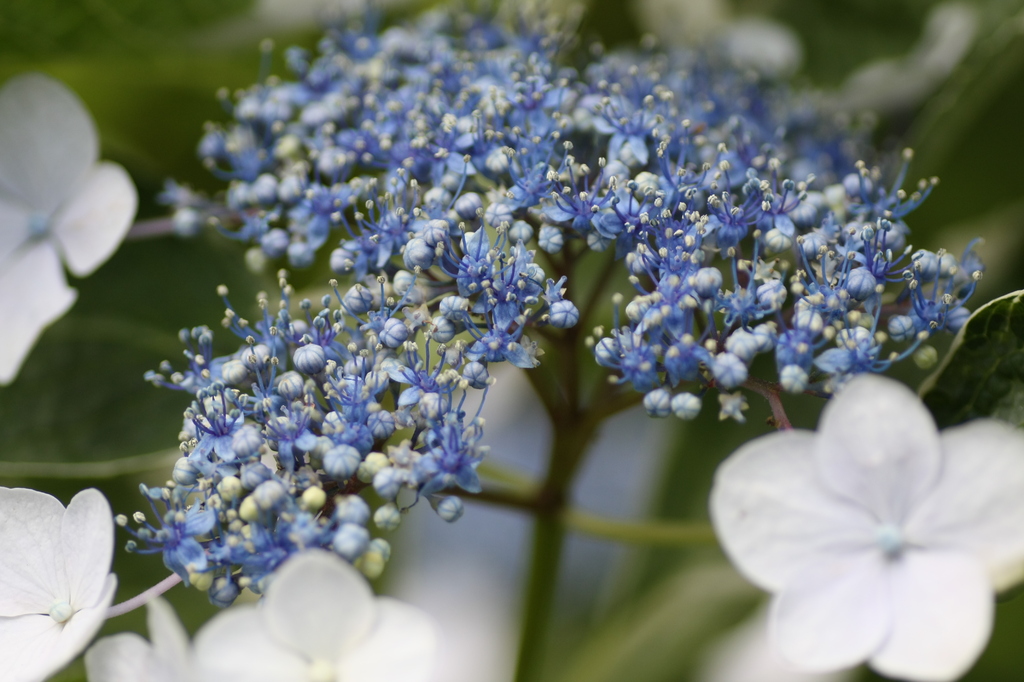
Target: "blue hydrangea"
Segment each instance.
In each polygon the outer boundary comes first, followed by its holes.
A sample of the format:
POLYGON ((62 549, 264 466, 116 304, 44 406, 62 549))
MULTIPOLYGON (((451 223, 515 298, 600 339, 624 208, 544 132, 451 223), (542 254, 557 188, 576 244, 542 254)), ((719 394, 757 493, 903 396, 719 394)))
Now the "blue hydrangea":
POLYGON ((291 77, 266 80, 224 101, 233 120, 209 127, 197 150, 207 167, 228 184, 222 199, 208 199, 172 182, 164 191, 182 235, 210 226, 296 268, 327 262, 338 278, 319 303, 297 299, 282 271, 279 302, 261 298, 255 318, 244 319, 227 298, 224 326, 241 341, 235 353, 217 357, 206 326, 182 332, 187 367, 164 365, 148 379, 192 395, 172 482, 147 494, 160 509, 160 525, 140 527, 134 548, 163 552, 166 563, 183 576, 213 572, 213 602, 224 605, 244 586, 260 590, 268 572, 296 550, 325 547, 372 572, 380 561, 360 563, 365 552, 387 555, 367 525, 393 529, 409 506, 425 496, 446 521, 460 517, 463 505, 450 491, 479 492, 477 469, 487 451, 480 414, 467 411, 468 395, 489 391, 491 362, 532 370, 543 362, 537 340, 595 320, 601 300, 577 306, 578 264, 603 259, 632 289, 615 293, 612 325, 580 337, 622 390, 638 390, 650 415, 696 418, 709 391, 719 389, 720 416, 743 421, 744 385, 758 356, 773 356, 779 388, 828 393, 856 373, 880 371, 913 354, 935 333, 959 328, 982 267, 973 253, 915 251, 909 244, 908 215, 929 196, 934 180, 904 190, 910 161, 873 156, 864 136, 815 111, 803 94, 735 70, 714 53, 609 52, 580 71, 564 37, 526 16, 513 29, 474 17, 432 12, 416 24, 377 31, 375 22, 331 28, 314 54, 292 48, 285 55, 291 77), (358 494, 371 486, 386 502, 372 513, 358 494))

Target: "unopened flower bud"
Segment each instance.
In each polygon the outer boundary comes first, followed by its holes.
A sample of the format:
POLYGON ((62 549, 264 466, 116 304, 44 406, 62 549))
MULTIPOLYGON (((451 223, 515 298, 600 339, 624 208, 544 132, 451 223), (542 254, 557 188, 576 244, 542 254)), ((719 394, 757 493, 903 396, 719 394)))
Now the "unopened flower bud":
POLYGON ((702 403, 701 399, 697 396, 693 394, 684 392, 673 397, 671 403, 671 408, 675 416, 683 420, 691 420, 697 417, 701 411, 702 403))
POLYGON ((371 452, 358 466, 356 474, 359 480, 365 483, 371 483, 375 475, 384 468, 390 465, 390 462, 385 454, 377 452, 371 452))
POLYGON ((464 505, 460 497, 454 496, 446 496, 437 501, 435 508, 436 512, 440 518, 447 522, 451 523, 457 521, 464 514, 464 505))
POLYGON ((315 375, 322 371, 326 365, 326 355, 324 350, 319 344, 307 344, 296 349, 293 355, 293 363, 297 370, 308 375, 315 375))
POLYGON ((396 505, 389 502, 377 509, 373 516, 375 525, 382 530, 389 531, 397 529, 401 522, 401 514, 396 505))

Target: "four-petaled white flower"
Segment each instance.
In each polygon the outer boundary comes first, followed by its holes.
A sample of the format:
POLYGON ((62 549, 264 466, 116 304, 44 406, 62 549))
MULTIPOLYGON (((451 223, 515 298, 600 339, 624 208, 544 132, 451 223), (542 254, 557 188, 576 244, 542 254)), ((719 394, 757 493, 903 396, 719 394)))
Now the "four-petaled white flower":
POLYGON ((698 682, 852 682, 857 676, 854 670, 833 671, 822 673, 800 671, 783 659, 772 645, 767 635, 768 613, 766 608, 758 608, 754 614, 711 644, 706 653, 695 677, 698 682))
POLYGON ((743 446, 719 467, 711 497, 711 517, 726 553, 749 580, 773 593, 770 635, 784 657, 805 670, 822 671, 845 668, 866 661, 879 672, 905 680, 952 680, 968 670, 988 641, 993 617, 993 592, 1020 580, 1024 557, 1024 435, 995 420, 979 420, 938 433, 930 415, 912 391, 894 381, 874 376, 855 377, 825 408, 818 432, 785 431, 762 437, 743 446))
POLYGON ((78 493, 66 508, 52 496, 29 489, 0 488, 0 663, 0 677, 7 682, 39 682, 64 667, 83 650, 104 622, 116 588, 116 578, 110 571, 113 556, 114 524, 109 504, 99 491, 91 489, 78 493))
POLYGON ((193 662, 193 657, 187 633, 168 602, 161 598, 157 598, 147 604, 147 623, 150 639, 149 643, 137 633, 122 633, 101 639, 87 651, 85 659, 88 682, 195 682, 196 678, 193 662))
POLYGON ((93 121, 77 96, 61 83, 41 74, 27 74, 10 79, 0 91, 0 318, 5 322, 0 341, 0 385, 12 382, 43 328, 63 315, 75 301, 78 292, 68 286, 61 260, 76 277, 88 276, 112 255, 131 225, 137 206, 137 192, 124 168, 111 162, 98 162, 98 138, 93 121))
POLYGON ((437 645, 436 626, 421 610, 386 597, 375 597, 365 579, 349 564, 331 553, 312 549, 287 561, 277 572, 260 606, 239 605, 217 615, 197 633, 194 643, 199 679, 211 682, 422 682, 428 679, 437 645))

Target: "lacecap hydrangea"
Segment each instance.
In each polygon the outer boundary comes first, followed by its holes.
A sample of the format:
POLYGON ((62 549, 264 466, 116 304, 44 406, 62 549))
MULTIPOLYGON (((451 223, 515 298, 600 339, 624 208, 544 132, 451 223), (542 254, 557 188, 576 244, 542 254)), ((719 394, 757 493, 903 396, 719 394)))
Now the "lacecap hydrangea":
POLYGON ((903 190, 911 154, 869 166, 865 134, 818 110, 813 96, 731 67, 726 54, 643 50, 608 54, 595 47, 585 68, 568 32, 552 18, 519 17, 510 25, 472 15, 431 12, 412 24, 379 30, 373 19, 328 30, 315 55, 294 47, 285 52, 291 79, 270 78, 223 101, 234 120, 209 127, 197 150, 209 170, 229 183, 223 195, 210 199, 170 182, 165 193, 181 235, 194 234, 207 224, 248 245, 250 264, 285 261, 294 269, 328 261, 337 278, 319 301, 298 300, 282 270, 279 296, 260 295, 256 321, 249 321, 228 302, 224 326, 242 340, 236 354, 214 358, 209 328, 184 331, 188 368, 162 367, 150 380, 193 394, 171 485, 146 490, 159 520, 141 521, 132 549, 163 552, 165 564, 225 605, 244 587, 261 590, 265 576, 290 555, 307 547, 327 547, 373 576, 382 570, 391 549, 368 528, 394 529, 407 507, 425 497, 447 521, 460 517, 463 503, 450 492, 478 493, 476 468, 486 453, 480 410, 495 362, 541 372, 537 339, 599 322, 601 288, 579 306, 570 296, 584 251, 604 252, 606 281, 621 267, 633 291, 614 293, 612 324, 580 339, 623 391, 639 391, 651 416, 696 417, 709 390, 720 389, 721 414, 743 421, 744 399, 732 390, 745 384, 757 355, 773 354, 782 391, 827 393, 857 373, 879 371, 921 349, 931 334, 960 327, 982 266, 973 255, 913 250, 905 217, 933 191, 934 179, 903 190), (370 485, 384 502, 374 511, 359 493, 370 485))

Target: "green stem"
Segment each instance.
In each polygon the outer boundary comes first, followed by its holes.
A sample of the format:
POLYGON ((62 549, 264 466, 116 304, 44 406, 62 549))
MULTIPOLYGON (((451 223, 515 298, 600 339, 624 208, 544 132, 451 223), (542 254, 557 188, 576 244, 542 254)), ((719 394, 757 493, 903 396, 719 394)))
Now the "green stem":
POLYGON ((613 278, 615 266, 619 263, 614 257, 614 248, 608 250, 605 262, 599 273, 585 302, 580 309, 580 319, 578 326, 584 329, 588 329, 588 325, 599 304, 602 295, 613 278))
MULTIPOLYGON (((699 522, 671 522, 655 520, 631 521, 608 518, 571 508, 564 508, 558 518, 562 525, 568 530, 626 544, 684 547, 699 545, 716 545, 717 539, 710 524, 699 522)), ((525 487, 518 490, 486 489, 478 493, 464 495, 466 500, 496 505, 538 514, 546 511, 540 497, 531 492, 532 487, 525 487)))
POLYGON ((172 465, 181 454, 178 449, 172 449, 111 460, 94 462, 20 462, 16 461, 0 462, 0 478, 82 479, 108 479, 130 474, 143 473, 172 465))
POLYGON ((568 509, 562 515, 562 521, 571 530, 618 542, 630 544, 669 546, 675 547, 701 545, 716 545, 716 538, 710 524, 695 522, 688 523, 652 521, 642 522, 623 521, 605 518, 577 510, 568 509))
POLYGON ((536 495, 527 496, 520 493, 507 491, 499 489, 485 489, 479 492, 462 494, 467 501, 473 501, 526 511, 533 513, 537 512, 539 507, 536 495))
POLYGON ((555 368, 555 380, 546 386, 540 375, 530 377, 531 383, 546 407, 553 429, 553 435, 545 479, 533 498, 532 510, 535 514, 532 555, 526 589, 519 653, 515 682, 536 682, 541 677, 565 532, 561 519, 573 476, 596 429, 597 423, 587 419, 581 407, 580 382, 577 359, 579 328, 570 328, 551 346, 556 358, 548 366, 555 368), (548 390, 552 383, 557 390, 548 390))
MULTIPOLYGON (((595 429, 574 410, 568 414, 559 410, 559 416, 552 415, 554 434, 549 459, 546 479, 531 501, 529 509, 535 513, 532 554, 527 582, 515 682, 537 682, 541 677, 564 541, 565 528, 561 519, 573 474, 595 429)), ((575 395, 575 391, 568 391, 569 395, 575 395)))
POLYGON ((536 480, 530 475, 516 468, 489 460, 484 460, 478 467, 477 472, 481 477, 502 487, 512 489, 524 495, 534 495, 539 486, 536 480))
POLYGON ((550 627, 550 617, 556 590, 564 538, 564 528, 556 515, 542 514, 536 517, 534 521, 532 554, 521 627, 520 647, 515 678, 517 682, 539 680, 543 669, 545 645, 550 627))
POLYGON ((630 406, 637 398, 614 393, 607 383, 599 383, 590 389, 591 395, 584 395, 584 380, 580 373, 578 360, 582 331, 578 324, 557 336, 549 335, 550 350, 555 357, 544 365, 551 373, 529 369, 526 376, 546 409, 553 428, 553 434, 546 476, 534 494, 527 497, 490 491, 477 499, 515 506, 535 513, 532 554, 526 588, 520 644, 515 682, 536 682, 541 678, 565 533, 564 515, 573 479, 602 421, 615 412, 630 406))

